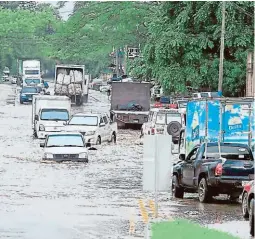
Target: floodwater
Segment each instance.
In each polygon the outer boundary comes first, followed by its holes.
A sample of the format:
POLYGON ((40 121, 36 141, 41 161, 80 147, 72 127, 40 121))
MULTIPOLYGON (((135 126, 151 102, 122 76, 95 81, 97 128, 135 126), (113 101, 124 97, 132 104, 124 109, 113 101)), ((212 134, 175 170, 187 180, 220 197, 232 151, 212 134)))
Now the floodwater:
MULTIPOLYGON (((142 162, 143 146, 139 144, 139 131, 125 130, 119 130, 117 138, 117 144, 103 144, 95 151, 90 151, 89 164, 71 163, 46 163, 41 161, 42 150, 39 146, 41 141, 33 139, 31 125, 31 104, 25 105, 19 105, 16 89, 16 85, 0 84, 0 154, 1 158, 0 165, 0 238, 41 239, 53 239, 108 238, 112 239, 139 238, 144 237, 144 226, 138 204, 138 199, 143 199, 147 205, 149 199, 153 199, 153 194, 142 192, 142 162), (130 219, 134 215, 135 227, 135 234, 130 237, 129 232, 130 219)), ((235 235, 242 235, 245 239, 249 236, 247 228, 248 222, 242 221, 240 204, 231 204, 227 201, 222 200, 216 201, 212 204, 199 204, 196 195, 190 195, 182 200, 172 200, 169 193, 161 193, 159 197, 159 216, 166 218, 173 216, 192 219, 204 225, 217 223, 222 226, 226 222, 233 222, 232 229, 242 231, 238 234, 234 231, 235 235)), ((109 102, 106 95, 91 91, 88 104, 82 107, 73 107, 73 113, 88 111, 100 111, 107 112, 109 108, 109 102)))

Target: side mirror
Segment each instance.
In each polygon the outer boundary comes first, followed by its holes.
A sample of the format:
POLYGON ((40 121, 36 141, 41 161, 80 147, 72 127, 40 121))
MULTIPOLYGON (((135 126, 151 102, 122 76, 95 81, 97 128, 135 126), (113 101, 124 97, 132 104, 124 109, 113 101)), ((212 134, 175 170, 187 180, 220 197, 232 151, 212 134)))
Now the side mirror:
POLYGON ((66 121, 62 123, 64 124, 62 125, 67 125, 69 123, 66 121))
POLYGON ((40 147, 45 147, 45 143, 40 143, 40 147))
POLYGON ((100 123, 99 125, 100 127, 104 127, 105 125, 105 123, 100 123))
POLYGON ((38 115, 35 115, 35 120, 38 121, 39 119, 38 115))
POLYGON ((181 154, 180 153, 179 158, 181 161, 185 161, 185 154, 181 154))

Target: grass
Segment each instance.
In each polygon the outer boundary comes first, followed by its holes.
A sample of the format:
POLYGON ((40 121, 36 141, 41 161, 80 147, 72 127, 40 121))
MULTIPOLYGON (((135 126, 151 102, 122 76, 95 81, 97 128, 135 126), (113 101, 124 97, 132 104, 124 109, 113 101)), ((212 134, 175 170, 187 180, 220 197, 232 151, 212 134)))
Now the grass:
POLYGON ((223 232, 214 229, 210 229, 203 227, 199 225, 186 220, 177 220, 173 221, 169 221, 157 223, 153 223, 151 227, 151 231, 152 239, 204 239, 239 239, 239 238, 223 232))

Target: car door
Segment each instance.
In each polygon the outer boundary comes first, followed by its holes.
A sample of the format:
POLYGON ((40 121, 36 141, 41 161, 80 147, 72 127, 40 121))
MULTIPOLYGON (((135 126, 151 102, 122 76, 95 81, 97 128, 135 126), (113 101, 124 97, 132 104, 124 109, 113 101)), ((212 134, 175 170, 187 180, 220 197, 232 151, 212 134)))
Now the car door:
POLYGON ((101 141, 105 141, 106 135, 106 134, 105 130, 106 132, 105 128, 106 126, 104 120, 102 116, 100 116, 100 120, 99 123, 100 121, 99 126, 99 134, 101 137, 101 141), (104 125, 101 125, 102 124, 104 125))
POLYGON ((194 170, 194 165, 197 155, 199 147, 195 147, 190 153, 185 160, 185 161, 182 167, 182 184, 189 187, 193 186, 194 170))

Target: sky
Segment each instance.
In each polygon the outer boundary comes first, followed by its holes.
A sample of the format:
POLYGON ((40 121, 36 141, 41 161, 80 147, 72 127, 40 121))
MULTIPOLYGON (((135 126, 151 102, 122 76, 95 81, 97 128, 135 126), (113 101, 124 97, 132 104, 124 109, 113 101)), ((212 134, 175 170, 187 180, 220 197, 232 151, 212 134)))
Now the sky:
MULTIPOLYGON (((73 1, 69 1, 65 3, 65 7, 64 7, 59 11, 61 16, 64 20, 67 20, 68 19, 68 15, 71 14, 74 6, 74 2, 73 1)), ((58 1, 41 1, 45 3, 50 3, 55 6, 56 6, 58 1)))

